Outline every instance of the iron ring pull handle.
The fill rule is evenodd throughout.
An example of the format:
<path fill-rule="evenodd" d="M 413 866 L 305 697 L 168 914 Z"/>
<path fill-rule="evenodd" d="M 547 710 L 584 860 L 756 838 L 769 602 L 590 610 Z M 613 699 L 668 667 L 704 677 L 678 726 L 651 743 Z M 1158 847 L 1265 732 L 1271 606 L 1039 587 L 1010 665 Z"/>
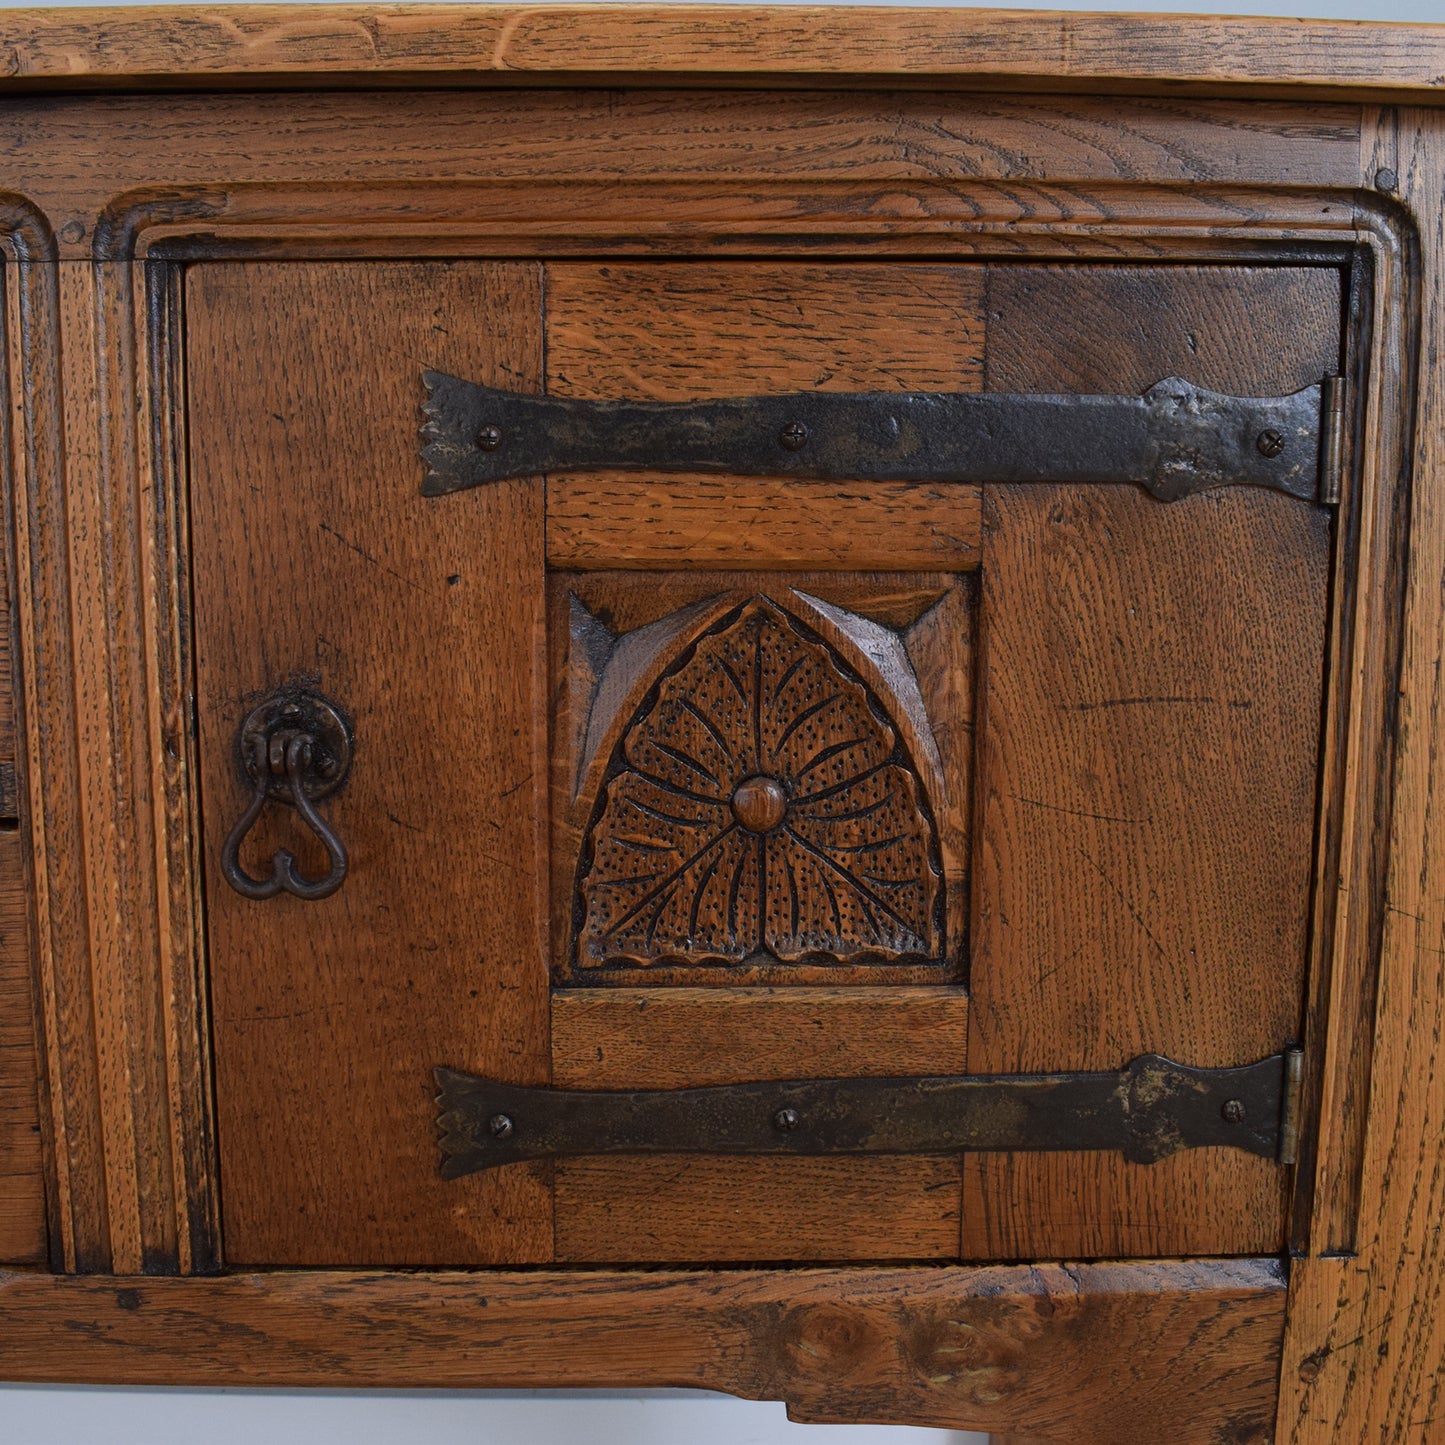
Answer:
<path fill-rule="evenodd" d="M 349 860 L 345 845 L 317 812 L 312 798 L 328 794 L 343 782 L 350 760 L 350 727 L 334 705 L 315 694 L 276 695 L 253 710 L 242 725 L 238 739 L 243 768 L 254 785 L 251 800 L 224 842 L 221 855 L 222 873 L 229 885 L 246 898 L 260 901 L 287 892 L 302 900 L 321 900 L 338 891 L 347 876 Z M 271 799 L 293 806 L 324 847 L 330 864 L 322 877 L 308 878 L 301 873 L 291 850 L 282 848 L 273 855 L 270 877 L 255 878 L 240 864 L 240 846 Z"/>

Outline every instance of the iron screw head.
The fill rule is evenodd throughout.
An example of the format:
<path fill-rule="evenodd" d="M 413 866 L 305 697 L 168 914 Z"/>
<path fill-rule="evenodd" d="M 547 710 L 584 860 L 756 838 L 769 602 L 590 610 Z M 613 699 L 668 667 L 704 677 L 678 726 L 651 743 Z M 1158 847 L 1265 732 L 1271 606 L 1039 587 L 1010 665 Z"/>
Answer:
<path fill-rule="evenodd" d="M 1377 189 L 1385 193 L 1394 193 L 1398 188 L 1398 178 L 1396 172 L 1389 168 L 1381 168 L 1375 173 L 1374 182 Z"/>
<path fill-rule="evenodd" d="M 1256 441 L 1257 450 L 1266 458 L 1274 458 L 1281 454 L 1285 446 L 1285 440 L 1281 433 L 1272 429 L 1266 429 L 1259 434 Z"/>
<path fill-rule="evenodd" d="M 1222 1105 L 1221 1113 L 1226 1122 L 1236 1124 L 1243 1122 L 1246 1116 L 1246 1107 L 1242 1100 L 1230 1099 Z"/>
<path fill-rule="evenodd" d="M 772 1120 L 774 1127 L 781 1132 L 788 1132 L 795 1128 L 799 1121 L 797 1112 L 790 1108 L 782 1108 L 775 1112 Z"/>
<path fill-rule="evenodd" d="M 800 422 L 794 421 L 784 426 L 780 433 L 779 439 L 782 446 L 787 450 L 796 451 L 802 448 L 807 442 L 809 438 L 809 428 Z"/>
<path fill-rule="evenodd" d="M 492 451 L 498 448 L 502 441 L 502 431 L 497 425 L 484 425 L 479 431 L 476 439 L 478 447 L 486 451 Z"/>
<path fill-rule="evenodd" d="M 514 1124 L 512 1119 L 506 1114 L 499 1113 L 490 1117 L 489 1124 L 489 1130 L 493 1137 L 500 1140 L 508 1139 L 514 1132 Z"/>

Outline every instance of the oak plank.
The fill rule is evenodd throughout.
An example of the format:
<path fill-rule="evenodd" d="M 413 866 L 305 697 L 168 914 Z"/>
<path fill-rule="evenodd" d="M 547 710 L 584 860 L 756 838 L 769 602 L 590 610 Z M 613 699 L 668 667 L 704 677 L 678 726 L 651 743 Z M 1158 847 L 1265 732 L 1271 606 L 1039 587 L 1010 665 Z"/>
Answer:
<path fill-rule="evenodd" d="M 970 1070 L 978 1073 L 1115 1067 L 1145 1051 L 1211 1066 L 1238 1065 L 1277 1051 L 1300 1036 L 1312 869 L 1330 529 L 1326 511 L 1262 493 L 1218 492 L 1166 507 L 1131 489 L 986 487 L 979 794 L 983 812 L 975 875 Z M 1289 391 L 1334 368 L 1340 340 L 1337 272 L 1041 267 L 990 272 L 989 387 L 998 389 L 1137 390 L 1170 373 L 1242 395 Z M 1282 1245 L 1287 1177 L 1275 1164 L 1232 1151 L 1195 1151 L 1144 1167 L 1111 1155 L 978 1155 L 965 1161 L 964 1257 L 1014 1258 L 1265 1251 Z"/>
<path fill-rule="evenodd" d="M 549 392 L 596 399 L 622 397 L 677 401 L 804 389 L 826 391 L 981 389 L 983 369 L 983 268 L 976 264 L 778 263 L 732 261 L 678 266 L 643 262 L 555 263 L 547 267 L 547 375 Z"/>
<path fill-rule="evenodd" d="M 952 987 L 860 988 L 818 986 L 803 988 L 695 989 L 556 989 L 552 995 L 552 1082 L 570 1088 L 671 1088 L 784 1078 L 947 1074 L 963 1072 L 966 1061 L 968 997 L 964 990 Z"/>
<path fill-rule="evenodd" d="M 548 1078 L 543 823 L 546 815 L 545 708 L 542 668 L 542 501 L 539 483 L 521 481 L 437 503 L 421 497 L 417 442 L 422 366 L 440 366 L 524 387 L 540 381 L 540 273 L 532 265 L 200 266 L 188 288 L 197 661 L 218 1116 L 228 1260 L 272 1264 L 467 1264 L 550 1258 L 550 1192 L 538 1166 L 448 1184 L 438 1176 L 431 1068 L 443 1064 L 534 1083 Z M 352 778 L 323 809 L 352 852 L 351 874 L 326 901 L 244 900 L 218 870 L 219 845 L 247 800 L 233 756 L 234 730 L 260 691 L 302 677 L 350 710 L 358 738 Z M 318 850 L 290 810 L 268 809 L 242 856 L 253 872 L 283 843 L 315 874 Z"/>
<path fill-rule="evenodd" d="M 349 4 L 324 7 L 289 3 L 258 12 L 244 5 L 215 5 L 178 27 L 165 9 L 22 11 L 8 34 L 10 89 L 39 84 L 85 88 L 283 83 L 301 74 L 329 83 L 499 83 L 520 75 L 628 78 L 651 72 L 679 80 L 723 77 L 775 84 L 802 77 L 948 78 L 1020 88 L 1094 89 L 1163 88 L 1171 94 L 1241 86 L 1310 96 L 1420 91 L 1419 103 L 1431 103 L 1445 59 L 1440 26 L 1194 16 L 1125 16 L 991 10 L 958 13 L 918 8 L 796 6 L 783 13 L 760 6 L 605 6 L 409 5 L 403 9 Z"/>
<path fill-rule="evenodd" d="M 0 829 L 0 1262 L 37 1264 L 46 1258 L 47 1238 L 42 1150 L 39 1119 L 39 1064 L 35 1040 L 30 957 L 26 936 L 23 866 L 19 832 L 12 828 Z"/>
<path fill-rule="evenodd" d="M 581 247 L 716 256 L 721 249 L 753 254 L 786 240 L 809 251 L 830 244 L 856 254 L 855 240 L 869 228 L 896 231 L 903 256 L 1037 245 L 1041 216 L 1091 229 L 1138 204 L 1140 176 L 1152 178 L 1151 215 L 1203 212 L 1203 224 L 1237 232 L 1242 208 L 1258 231 L 1261 198 L 1199 189 L 1199 183 L 1276 186 L 1282 177 L 1313 187 L 1353 186 L 1359 133 L 1358 107 L 1295 107 L 1246 102 L 868 92 L 553 89 L 488 92 L 301 93 L 148 97 L 141 95 L 22 99 L 0 110 L 0 142 L 8 186 L 48 216 L 62 259 L 127 259 L 155 248 L 196 258 L 320 255 L 552 255 Z M 1345 220 L 1343 202 L 1296 189 L 1276 196 L 1310 233 Z M 970 234 L 990 216 L 994 239 Z"/>
<path fill-rule="evenodd" d="M 668 401 L 791 391 L 978 390 L 982 375 L 982 268 L 976 265 L 834 264 L 725 262 L 675 266 L 640 263 L 554 263 L 547 268 L 547 359 L 549 392 L 588 398 L 642 398 Z M 966 568 L 977 564 L 980 489 L 857 482 L 845 486 L 766 479 L 591 472 L 548 479 L 548 556 L 553 566 L 752 566 L 808 569 L 882 566 L 891 570 Z"/>
<path fill-rule="evenodd" d="M 659 1155 L 643 1159 L 582 1159 L 557 1162 L 555 1175 L 557 1259 L 581 1262 L 936 1259 L 955 1257 L 958 1237 L 959 1165 L 957 1159 L 925 1157 L 757 1159 Z M 671 1088 L 767 1079 L 964 1072 L 967 1042 L 967 994 L 959 988 L 557 989 L 553 995 L 553 1082 L 563 1088 Z"/>
<path fill-rule="evenodd" d="M 594 1264 L 647 1262 L 672 1264 L 955 1260 L 960 1224 L 960 1167 L 957 1157 L 913 1156 L 758 1158 L 666 1154 L 641 1157 L 558 1160 L 554 1166 L 556 1262 Z"/>
<path fill-rule="evenodd" d="M 961 1166 L 957 1157 L 756 1158 L 669 1156 L 561 1160 L 554 1165 L 556 1257 L 560 1263 L 927 1260 L 957 1257 Z M 772 1079 L 964 1072 L 966 1060 L 968 996 L 960 987 L 873 987 L 561 989 L 553 992 L 553 1082 L 572 1088 L 668 1088 Z"/>
<path fill-rule="evenodd" d="M 476 1273 L 274 1272 L 217 1279 L 94 1280 L 0 1273 L 0 1354 L 15 1381 L 153 1384 L 440 1388 L 593 1386 L 712 1388 L 751 1398 L 783 1399 L 797 1421 L 906 1423 L 1133 1445 L 1267 1440 L 1283 1322 L 1284 1286 L 1278 1261 L 1257 1259 L 1162 1263 L 696 1272 L 545 1271 Z"/>
<path fill-rule="evenodd" d="M 549 478 L 547 498 L 547 553 L 552 567 L 579 570 L 739 566 L 752 569 L 835 568 L 839 570 L 960 571 L 976 569 L 980 556 L 981 490 L 973 486 L 918 483 L 854 482 L 840 485 L 779 479 L 688 477 L 626 478 L 563 475 Z"/>

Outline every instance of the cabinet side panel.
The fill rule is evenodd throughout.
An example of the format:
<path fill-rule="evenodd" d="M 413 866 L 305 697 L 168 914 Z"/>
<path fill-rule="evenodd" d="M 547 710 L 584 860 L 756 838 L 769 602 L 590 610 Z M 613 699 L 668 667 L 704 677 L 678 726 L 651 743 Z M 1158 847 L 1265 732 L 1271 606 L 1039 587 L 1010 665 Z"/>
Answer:
<path fill-rule="evenodd" d="M 1133 489 L 986 488 L 979 795 L 969 1067 L 975 1073 L 1113 1068 L 1146 1051 L 1209 1067 L 1242 1064 L 1281 1049 L 1300 1035 L 1315 814 L 1331 520 L 1326 510 L 1263 492 L 1224 490 L 1166 506 Z M 1047 267 L 990 271 L 989 387 L 996 390 L 1135 391 L 1171 373 L 1234 394 L 1289 392 L 1337 369 L 1340 284 L 1337 272 Z M 1227 1150 L 1190 1152 L 1147 1167 L 1110 1155 L 975 1156 L 965 1161 L 964 1257 L 1063 1258 L 1269 1251 L 1282 1245 L 1286 1174 L 1271 1162 Z"/>
<path fill-rule="evenodd" d="M 1445 645 L 1445 343 L 1445 117 L 1435 110 L 1400 109 L 1369 114 L 1361 177 L 1368 186 L 1385 167 L 1400 179 L 1400 198 L 1418 231 L 1418 248 L 1390 278 L 1384 299 L 1408 315 L 1412 292 L 1419 300 L 1422 326 L 1417 411 L 1409 406 L 1413 366 L 1406 347 L 1388 349 L 1372 392 L 1383 436 L 1373 439 L 1371 463 L 1389 480 L 1397 457 L 1388 428 L 1414 423 L 1404 445 L 1413 452 L 1408 531 L 1408 575 L 1394 724 L 1396 744 L 1388 866 L 1369 1086 L 1351 1106 L 1365 1112 L 1356 1253 L 1307 1257 L 1293 1262 L 1277 1436 L 1282 1445 L 1310 1445 L 1321 1440 L 1437 1442 L 1445 1422 L 1445 1065 L 1445 854 L 1438 807 L 1445 788 L 1445 696 L 1441 684 Z M 1355 1162 L 1337 1138 L 1321 1140 L 1326 1167 L 1342 1172 Z M 1347 1051 L 1351 1034 L 1342 1028 L 1331 1047 Z"/>
<path fill-rule="evenodd" d="M 540 1165 L 446 1183 L 438 1175 L 432 1067 L 441 1064 L 526 1082 L 546 1082 L 548 1066 L 541 848 L 545 805 L 541 482 L 518 481 L 439 500 L 422 498 L 418 438 L 423 368 L 434 367 L 489 383 L 525 387 L 540 383 L 541 272 L 530 264 L 203 266 L 190 272 L 188 299 L 197 652 L 219 1140 L 227 1260 L 232 1263 L 409 1265 L 527 1262 L 551 1257 L 550 1192 Z M 320 806 L 351 851 L 350 876 L 324 901 L 240 898 L 217 868 L 222 840 L 247 803 L 233 751 L 236 727 L 261 691 L 302 680 L 343 704 L 355 723 L 355 761 L 345 788 Z M 253 874 L 283 845 L 314 875 L 324 863 L 289 809 L 270 807 L 242 856 Z"/>

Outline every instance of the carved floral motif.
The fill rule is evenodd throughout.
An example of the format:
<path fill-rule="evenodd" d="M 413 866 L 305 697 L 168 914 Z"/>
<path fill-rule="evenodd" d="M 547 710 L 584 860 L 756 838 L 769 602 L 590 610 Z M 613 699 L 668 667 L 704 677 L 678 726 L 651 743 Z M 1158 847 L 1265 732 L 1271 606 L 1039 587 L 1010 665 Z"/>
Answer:
<path fill-rule="evenodd" d="M 578 948 L 581 967 L 615 965 L 929 961 L 941 955 L 937 843 L 919 783 L 878 703 L 834 653 L 778 607 L 761 596 L 750 601 L 694 643 L 658 685 L 619 745 L 601 814 L 592 828 L 582 891 L 586 914 Z"/>

